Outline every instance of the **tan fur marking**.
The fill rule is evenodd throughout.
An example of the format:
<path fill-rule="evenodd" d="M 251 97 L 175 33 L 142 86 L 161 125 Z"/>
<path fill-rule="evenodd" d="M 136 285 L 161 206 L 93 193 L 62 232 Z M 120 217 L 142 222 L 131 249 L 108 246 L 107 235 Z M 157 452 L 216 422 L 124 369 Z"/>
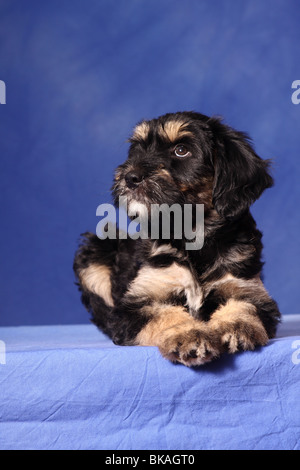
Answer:
<path fill-rule="evenodd" d="M 151 247 L 150 256 L 152 257 L 163 254 L 168 254 L 176 256 L 177 255 L 181 256 L 181 254 L 174 246 L 173 248 L 171 244 L 166 244 L 158 245 L 155 241 Z"/>
<path fill-rule="evenodd" d="M 115 174 L 115 180 L 118 181 L 120 180 L 121 176 L 121 172 L 116 171 Z"/>
<path fill-rule="evenodd" d="M 221 324 L 235 322 L 242 319 L 244 321 L 253 322 L 254 316 L 256 310 L 255 306 L 247 302 L 239 301 L 230 298 L 226 304 L 218 309 L 212 316 L 210 321 L 210 325 L 217 327 Z"/>
<path fill-rule="evenodd" d="M 247 302 L 230 299 L 225 306 L 220 307 L 212 316 L 207 326 L 217 331 L 218 331 L 221 336 L 221 342 L 228 345 L 228 351 L 231 353 L 235 353 L 241 345 L 243 349 L 248 350 L 254 349 L 258 345 L 265 345 L 268 341 L 268 336 L 262 323 L 256 314 L 256 307 L 253 305 Z"/>
<path fill-rule="evenodd" d="M 189 131 L 185 129 L 188 125 L 188 123 L 181 121 L 168 121 L 164 124 L 165 125 L 160 127 L 158 132 L 163 138 L 167 138 L 169 141 L 173 142 L 185 136 L 193 136 L 193 134 Z"/>
<path fill-rule="evenodd" d="M 155 268 L 148 266 L 142 267 L 138 274 L 138 275 L 131 284 L 127 295 L 132 295 L 141 299 L 145 299 L 149 298 L 155 300 L 165 301 L 171 293 L 179 294 L 185 292 L 187 299 L 188 306 L 193 310 L 200 308 L 202 301 L 202 292 L 200 287 L 195 281 L 190 271 L 186 268 L 174 262 L 171 266 L 163 268 Z"/>
<path fill-rule="evenodd" d="M 183 307 L 178 306 L 155 304 L 150 307 L 145 307 L 145 311 L 149 310 L 153 318 L 140 332 L 137 337 L 137 344 L 147 346 L 159 346 L 163 340 L 188 328 L 194 327 L 196 325 L 196 321 L 185 311 Z"/>
<path fill-rule="evenodd" d="M 148 123 L 145 121 L 136 126 L 133 133 L 133 138 L 139 139 L 146 140 L 148 136 L 150 127 Z"/>
<path fill-rule="evenodd" d="M 170 173 L 165 169 L 160 169 L 160 170 L 156 172 L 156 175 L 160 176 L 165 179 L 172 182 L 173 184 L 174 182 L 174 181 Z"/>
<path fill-rule="evenodd" d="M 251 299 L 251 295 L 255 295 L 257 296 L 264 297 L 268 295 L 266 290 L 260 278 L 258 277 L 248 280 L 234 277 L 229 273 L 219 280 L 209 284 L 209 289 L 217 287 L 224 296 L 229 299 L 234 297 L 238 292 L 247 294 Z"/>
<path fill-rule="evenodd" d="M 216 281 L 212 281 L 208 283 L 206 283 L 205 287 L 205 291 L 206 295 L 213 289 L 220 286 L 225 283 L 237 280 L 237 281 L 239 280 L 229 273 L 228 273 Z"/>
<path fill-rule="evenodd" d="M 103 265 L 99 265 L 93 264 L 84 269 L 80 273 L 80 278 L 83 285 L 87 289 L 103 298 L 103 299 L 108 306 L 113 306 L 113 300 L 111 294 L 111 288 L 110 271 L 109 267 Z"/>
<path fill-rule="evenodd" d="M 179 183 L 179 187 L 182 192 L 188 191 L 190 188 L 191 187 L 186 184 L 182 184 L 184 183 L 180 184 Z"/>

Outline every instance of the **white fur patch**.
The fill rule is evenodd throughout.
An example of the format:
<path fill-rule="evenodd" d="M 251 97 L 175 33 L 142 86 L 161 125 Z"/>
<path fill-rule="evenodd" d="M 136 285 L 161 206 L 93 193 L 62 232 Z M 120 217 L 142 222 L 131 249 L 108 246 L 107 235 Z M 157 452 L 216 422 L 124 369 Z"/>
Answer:
<path fill-rule="evenodd" d="M 141 218 L 148 218 L 148 210 L 146 205 L 140 202 L 133 200 L 129 202 L 128 207 L 128 215 L 131 217 L 135 216 L 139 216 Z"/>

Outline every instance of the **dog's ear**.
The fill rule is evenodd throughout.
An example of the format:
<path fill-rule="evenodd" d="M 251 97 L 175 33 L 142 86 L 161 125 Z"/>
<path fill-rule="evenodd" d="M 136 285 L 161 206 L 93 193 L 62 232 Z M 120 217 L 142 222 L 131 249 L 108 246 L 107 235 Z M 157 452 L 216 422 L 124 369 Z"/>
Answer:
<path fill-rule="evenodd" d="M 212 156 L 214 171 L 213 204 L 217 212 L 223 217 L 227 219 L 233 219 L 239 216 L 248 209 L 253 202 L 258 199 L 264 190 L 273 185 L 273 179 L 268 172 L 270 164 L 270 160 L 263 160 L 256 154 L 251 145 L 248 136 L 225 125 L 216 119 L 212 119 L 210 123 L 214 139 L 214 148 Z"/>

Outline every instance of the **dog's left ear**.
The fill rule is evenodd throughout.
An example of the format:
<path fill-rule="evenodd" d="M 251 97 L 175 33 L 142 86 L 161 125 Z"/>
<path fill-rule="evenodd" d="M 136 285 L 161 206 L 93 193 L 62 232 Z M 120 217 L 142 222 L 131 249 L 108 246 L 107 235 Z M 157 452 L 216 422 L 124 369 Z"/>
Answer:
<path fill-rule="evenodd" d="M 221 216 L 227 219 L 233 219 L 239 216 L 248 209 L 253 202 L 260 197 L 263 191 L 273 185 L 273 179 L 268 172 L 270 164 L 270 160 L 262 160 L 254 151 L 246 134 L 237 131 L 223 124 L 218 119 L 211 119 L 210 124 L 213 133 L 215 146 L 212 157 L 214 169 L 213 203 L 216 210 Z"/>

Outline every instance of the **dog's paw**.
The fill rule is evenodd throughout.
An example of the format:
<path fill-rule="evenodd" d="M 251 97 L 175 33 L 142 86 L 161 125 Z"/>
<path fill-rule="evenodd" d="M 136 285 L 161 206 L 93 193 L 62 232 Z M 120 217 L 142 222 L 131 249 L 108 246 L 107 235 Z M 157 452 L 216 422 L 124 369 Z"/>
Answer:
<path fill-rule="evenodd" d="M 211 333 L 207 331 L 195 328 L 193 328 L 186 331 L 169 336 L 159 347 L 161 354 L 166 358 L 173 362 L 179 362 L 189 367 L 202 365 L 220 356 L 220 350 L 219 343 Z"/>
<path fill-rule="evenodd" d="M 267 344 L 269 339 L 265 330 L 263 326 L 260 322 L 253 322 L 253 324 L 248 322 L 238 321 L 240 322 L 229 323 L 225 325 L 220 333 L 221 340 L 224 350 L 230 353 L 234 353 L 238 351 L 249 350 L 254 350 L 258 346 L 263 346 Z"/>

